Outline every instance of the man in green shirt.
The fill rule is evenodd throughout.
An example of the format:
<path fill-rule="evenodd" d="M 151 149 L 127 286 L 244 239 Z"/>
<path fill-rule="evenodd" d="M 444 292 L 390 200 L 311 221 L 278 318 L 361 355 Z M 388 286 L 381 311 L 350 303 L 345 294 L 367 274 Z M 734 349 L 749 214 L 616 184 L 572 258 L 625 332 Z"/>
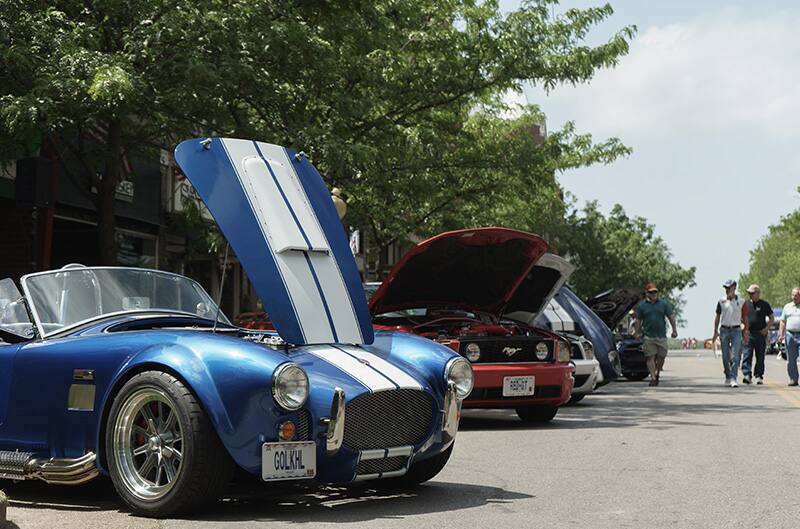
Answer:
<path fill-rule="evenodd" d="M 643 331 L 643 349 L 651 379 L 650 386 L 658 386 L 660 374 L 667 356 L 668 348 L 666 333 L 666 319 L 670 322 L 672 329 L 672 338 L 677 338 L 677 326 L 671 305 L 665 301 L 658 298 L 658 288 L 652 281 L 645 286 L 646 298 L 638 304 L 636 311 L 637 320 L 635 326 L 636 336 L 640 336 L 640 330 Z"/>

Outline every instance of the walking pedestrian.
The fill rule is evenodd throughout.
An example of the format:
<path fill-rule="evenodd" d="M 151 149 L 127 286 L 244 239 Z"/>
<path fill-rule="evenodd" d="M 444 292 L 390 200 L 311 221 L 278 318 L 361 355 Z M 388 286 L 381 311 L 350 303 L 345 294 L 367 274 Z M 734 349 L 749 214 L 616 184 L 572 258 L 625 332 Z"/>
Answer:
<path fill-rule="evenodd" d="M 754 375 L 756 384 L 763 384 L 766 346 L 768 332 L 774 321 L 774 316 L 772 308 L 768 302 L 760 298 L 760 287 L 756 284 L 751 284 L 747 289 L 750 300 L 745 302 L 745 310 L 749 316 L 747 322 L 749 333 L 749 338 L 744 345 L 742 366 L 743 383 L 751 384 L 751 375 Z M 755 371 L 751 371 L 754 352 L 755 354 Z"/>
<path fill-rule="evenodd" d="M 737 380 L 739 364 L 741 359 L 742 341 L 748 341 L 747 315 L 745 305 L 736 293 L 736 280 L 727 280 L 722 284 L 726 292 L 725 297 L 717 302 L 714 324 L 714 334 L 712 340 L 721 337 L 722 360 L 725 376 L 725 384 L 733 388 L 738 386 Z"/>
<path fill-rule="evenodd" d="M 672 338 L 677 338 L 677 327 L 672 306 L 665 301 L 658 298 L 658 287 L 652 282 L 645 285 L 646 298 L 637 305 L 636 314 L 635 335 L 639 337 L 640 329 L 643 333 L 643 350 L 650 375 L 650 386 L 658 386 L 660 376 L 668 351 L 668 344 L 666 334 L 666 319 L 670 322 L 672 329 Z"/>
<path fill-rule="evenodd" d="M 792 302 L 785 305 L 780 316 L 779 343 L 785 342 L 787 358 L 788 363 L 787 368 L 789 379 L 789 386 L 798 386 L 798 368 L 797 364 L 798 356 L 798 349 L 800 346 L 800 287 L 795 287 L 792 291 Z"/>

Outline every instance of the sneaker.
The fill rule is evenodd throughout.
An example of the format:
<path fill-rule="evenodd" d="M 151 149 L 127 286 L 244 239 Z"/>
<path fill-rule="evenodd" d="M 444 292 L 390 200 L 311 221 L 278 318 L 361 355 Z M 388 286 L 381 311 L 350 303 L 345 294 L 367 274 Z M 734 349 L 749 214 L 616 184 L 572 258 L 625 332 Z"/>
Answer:
<path fill-rule="evenodd" d="M 762 385 L 763 383 L 763 377 L 756 377 L 756 382 L 754 382 L 758 385 Z"/>
<path fill-rule="evenodd" d="M 788 384 L 788 386 L 798 386 L 798 381 L 790 381 Z"/>
<path fill-rule="evenodd" d="M 734 380 L 731 380 L 730 382 L 730 386 L 731 388 L 735 388 L 738 387 L 738 383 Z"/>
<path fill-rule="evenodd" d="M 745 384 L 751 384 L 751 379 L 748 377 L 743 377 L 742 382 Z"/>

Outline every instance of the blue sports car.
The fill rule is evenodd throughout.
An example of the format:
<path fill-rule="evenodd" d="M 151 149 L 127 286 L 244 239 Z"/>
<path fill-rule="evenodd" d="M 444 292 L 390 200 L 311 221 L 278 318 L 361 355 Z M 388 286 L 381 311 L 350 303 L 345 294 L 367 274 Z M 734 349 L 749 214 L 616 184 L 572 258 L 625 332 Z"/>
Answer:
<path fill-rule="evenodd" d="M 138 514 L 159 517 L 192 511 L 220 496 L 237 467 L 266 481 L 313 479 L 326 482 L 376 480 L 410 486 L 430 479 L 444 467 L 453 449 L 461 402 L 472 390 L 472 372 L 468 361 L 446 347 L 406 333 L 374 332 L 356 267 L 327 188 L 305 156 L 277 146 L 252 141 L 215 138 L 185 141 L 176 148 L 176 159 L 217 222 L 252 281 L 277 332 L 249 331 L 233 327 L 212 298 L 193 280 L 172 273 L 132 268 L 71 266 L 21 277 L 19 287 L 10 279 L 0 280 L 0 479 L 38 479 L 55 484 L 79 484 L 108 473 L 120 497 Z"/>
<path fill-rule="evenodd" d="M 584 336 L 593 343 L 595 357 L 599 360 L 605 384 L 623 375 L 630 380 L 640 380 L 648 375 L 641 346 L 641 341 L 626 337 L 618 341 L 614 331 L 627 314 L 642 299 L 642 291 L 637 289 L 613 289 L 602 293 L 584 303 L 570 288 L 563 285 L 553 299 L 553 304 L 573 322 L 576 334 Z"/>

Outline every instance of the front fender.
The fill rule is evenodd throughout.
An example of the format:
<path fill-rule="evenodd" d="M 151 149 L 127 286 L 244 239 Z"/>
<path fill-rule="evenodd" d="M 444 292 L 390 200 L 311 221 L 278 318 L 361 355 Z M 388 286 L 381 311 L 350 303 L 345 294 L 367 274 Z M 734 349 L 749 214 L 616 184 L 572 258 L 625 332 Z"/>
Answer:
<path fill-rule="evenodd" d="M 281 352 L 233 338 L 205 335 L 201 341 L 192 337 L 167 343 L 148 346 L 130 357 L 121 367 L 103 398 L 104 405 L 97 446 L 104 447 L 104 427 L 115 397 L 126 381 L 139 372 L 151 370 L 162 370 L 180 378 L 196 396 L 226 449 L 238 465 L 251 468 L 260 455 L 253 450 L 241 448 L 257 446 L 265 439 L 274 438 L 278 424 L 295 415 L 279 408 L 272 398 L 271 379 L 276 367 L 290 359 Z"/>
<path fill-rule="evenodd" d="M 447 386 L 444 376 L 444 368 L 449 360 L 461 356 L 448 347 L 420 336 L 404 332 L 390 331 L 376 331 L 374 344 L 361 347 L 400 366 L 419 380 L 424 382 L 434 390 L 442 403 Z"/>

